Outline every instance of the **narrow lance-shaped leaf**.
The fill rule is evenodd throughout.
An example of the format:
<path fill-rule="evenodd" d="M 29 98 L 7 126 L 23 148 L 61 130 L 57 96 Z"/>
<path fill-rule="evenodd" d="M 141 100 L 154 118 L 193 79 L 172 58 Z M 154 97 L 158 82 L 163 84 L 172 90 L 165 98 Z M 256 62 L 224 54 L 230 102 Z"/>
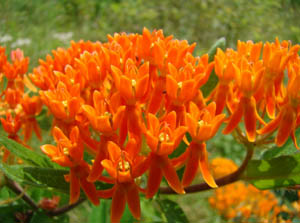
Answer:
<path fill-rule="evenodd" d="M 19 183 L 20 183 L 36 187 L 49 188 L 55 189 L 65 193 L 69 193 L 69 184 L 65 180 L 63 175 L 68 174 L 67 170 L 48 168 L 44 168 L 28 166 L 18 165 L 8 165 L 0 162 L 0 169 L 4 172 L 7 177 Z"/>
<path fill-rule="evenodd" d="M 44 167 L 57 168 L 63 168 L 57 164 L 53 162 L 47 157 L 43 155 L 33 151 L 18 143 L 6 137 L 7 136 L 0 135 L 0 144 L 1 144 L 6 147 L 9 151 L 27 163 L 36 166 Z"/>
<path fill-rule="evenodd" d="M 245 171 L 241 177 L 242 180 L 248 181 L 252 184 L 259 189 L 268 189 L 275 188 L 292 186 L 300 184 L 300 154 L 296 154 L 294 155 L 286 156 L 282 156 L 267 160 L 254 160 L 250 161 Z"/>

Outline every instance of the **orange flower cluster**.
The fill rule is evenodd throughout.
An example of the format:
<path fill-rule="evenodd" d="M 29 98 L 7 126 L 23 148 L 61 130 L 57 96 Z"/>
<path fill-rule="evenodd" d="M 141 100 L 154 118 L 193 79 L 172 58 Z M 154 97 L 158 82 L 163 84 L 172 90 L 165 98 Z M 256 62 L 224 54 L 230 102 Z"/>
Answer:
<path fill-rule="evenodd" d="M 44 61 L 40 60 L 40 65 L 29 75 L 33 83 L 41 89 L 40 98 L 54 116 L 53 133 L 57 146 L 43 145 L 41 150 L 55 162 L 70 169 L 70 173 L 66 178 L 70 183 L 70 203 L 77 202 L 81 187 L 93 204 L 99 204 L 99 198 L 112 197 L 111 220 L 115 222 L 119 221 L 127 203 L 134 217 L 140 219 L 139 193 L 145 193 L 147 198 L 151 198 L 158 192 L 163 176 L 171 188 L 179 194 L 185 194 L 184 188 L 192 183 L 199 167 L 207 183 L 213 187 L 217 187 L 210 173 L 206 150 L 205 141 L 213 137 L 224 119 L 225 114 L 215 115 L 216 107 L 214 101 L 206 106 L 200 88 L 208 79 L 215 63 L 208 63 L 208 54 L 198 58 L 191 55 L 196 44 L 190 45 L 185 41 L 176 40 L 171 36 L 165 37 L 161 30 L 150 33 L 146 28 L 142 34 L 117 34 L 108 37 L 108 43 L 92 42 L 72 42 L 70 48 L 53 51 L 53 58 L 49 54 Z M 188 131 L 193 139 L 185 153 L 174 160 L 168 157 L 178 146 Z M 113 184 L 113 188 L 106 190 L 96 190 L 95 184 L 96 180 Z M 176 168 L 187 162 L 187 167 L 182 182 L 178 177 Z M 147 187 L 142 189 L 136 181 L 146 172 L 148 173 Z M 83 155 L 85 149 L 95 157 L 92 163 L 85 161 Z"/>
<path fill-rule="evenodd" d="M 27 71 L 29 62 L 29 58 L 24 56 L 22 51 L 19 49 L 11 52 L 11 64 L 7 59 L 4 48 L 0 46 L 0 81 L 1 85 L 0 104 L 0 116 L 6 115 L 6 118 L 0 118 L 4 131 L 8 133 L 8 137 L 16 141 L 25 145 L 27 141 L 31 138 L 33 130 L 39 139 L 42 139 L 41 131 L 35 118 L 35 116 L 39 114 L 42 108 L 42 103 L 39 96 L 30 97 L 24 90 L 25 86 L 29 87 L 33 86 L 25 75 Z M 10 152 L 4 148 L 4 153 L 2 157 L 3 162 L 7 162 Z M 18 135 L 18 133 L 21 128 L 23 132 L 24 137 L 22 140 Z"/>
<path fill-rule="evenodd" d="M 116 34 L 108 37 L 108 42 L 104 43 L 86 41 L 72 42 L 68 49 L 59 48 L 52 51 L 53 56 L 47 55 L 29 76 L 32 82 L 40 88 L 39 97 L 28 97 L 24 92 L 24 82 L 30 88 L 29 80 L 24 75 L 27 69 L 28 61 L 20 50 L 13 51 L 12 58 L 13 64 L 8 63 L 4 53 L 4 49 L 0 47 L 0 74 L 8 80 L 1 99 L 2 107 L 6 111 L 11 111 L 2 122 L 3 127 L 9 133 L 10 139 L 14 137 L 23 124 L 25 142 L 30 138 L 33 129 L 39 138 L 42 137 L 34 116 L 40 112 L 42 104 L 46 105 L 54 118 L 52 132 L 57 145 L 44 145 L 40 148 L 55 162 L 71 170 L 65 178 L 70 184 L 70 203 L 77 202 L 81 188 L 92 203 L 98 205 L 100 198 L 112 198 L 111 222 L 119 222 L 127 202 L 131 212 L 136 219 L 140 219 L 139 193 L 144 193 L 147 198 L 152 198 L 157 192 L 163 177 L 173 190 L 179 194 L 185 194 L 184 188 L 192 184 L 199 168 L 206 183 L 211 187 L 217 187 L 210 169 L 205 142 L 214 137 L 223 122 L 227 123 L 223 133 L 227 134 L 236 130 L 244 142 L 264 143 L 268 136 L 278 129 L 275 143 L 281 147 L 291 135 L 296 145 L 295 130 L 299 124 L 300 97 L 298 90 L 300 83 L 300 59 L 298 55 L 299 45 L 292 46 L 288 41 L 269 43 L 238 42 L 237 51 L 228 48 L 225 52 L 218 48 L 214 61 L 210 62 L 207 54 L 197 58 L 192 54 L 196 44 L 189 45 L 187 41 L 180 41 L 170 36 L 165 37 L 161 30 L 150 32 L 145 28 L 142 34 Z M 201 88 L 209 79 L 213 69 L 220 80 L 218 84 L 207 98 L 203 97 Z M 181 154 L 173 159 L 170 155 L 178 148 L 182 140 L 188 145 Z M 107 190 L 98 190 L 95 185 L 97 181 L 112 184 L 112 188 Z M 144 174 L 148 174 L 146 187 L 141 188 L 139 181 Z M 183 177 L 181 181 L 176 170 L 185 166 Z M 94 159 L 90 161 L 84 159 L 84 152 L 91 154 Z M 246 135 L 241 131 L 239 125 L 243 118 Z M 226 106 L 229 116 L 222 112 Z M 267 124 L 265 113 L 270 120 Z M 192 140 L 187 140 L 187 133 Z"/>
<path fill-rule="evenodd" d="M 212 207 L 218 211 L 220 215 L 221 215 L 228 220 L 236 219 L 240 222 L 248 222 L 249 217 L 254 217 L 257 221 L 262 222 L 288 222 L 290 221 L 283 220 L 278 214 L 283 211 L 286 212 L 290 212 L 285 205 L 279 205 L 279 202 L 275 196 L 272 192 L 267 190 L 261 191 L 252 186 L 239 181 L 239 182 L 234 183 L 215 190 L 213 195 L 209 198 L 209 202 Z M 236 164 L 232 161 L 228 159 L 222 158 L 214 158 L 211 163 L 212 167 L 214 176 L 219 178 L 227 175 L 235 171 L 237 168 Z"/>
<path fill-rule="evenodd" d="M 215 72 L 219 79 L 219 83 L 210 97 L 217 102 L 217 114 L 221 113 L 225 107 L 228 109 L 229 114 L 227 126 L 223 131 L 224 135 L 230 133 L 238 126 L 243 117 L 247 140 L 251 142 L 255 142 L 257 133 L 263 135 L 271 133 L 278 129 L 278 132 L 275 141 L 278 146 L 282 146 L 291 134 L 296 147 L 295 130 L 299 123 L 298 119 L 299 101 L 299 95 L 298 90 L 300 74 L 299 71 L 299 60 L 298 51 L 300 47 L 299 45 L 292 46 L 290 42 L 286 41 L 280 42 L 276 39 L 275 43 L 254 43 L 250 41 L 246 42 L 238 41 L 237 50 L 228 49 L 224 52 L 218 48 L 215 58 Z M 264 118 L 265 113 L 272 120 L 268 123 L 265 123 Z M 264 126 L 258 130 L 257 121 Z M 285 80 L 289 80 L 287 86 L 283 85 Z M 284 75 L 287 70 L 288 76 Z M 262 53 L 262 58 L 259 57 Z"/>

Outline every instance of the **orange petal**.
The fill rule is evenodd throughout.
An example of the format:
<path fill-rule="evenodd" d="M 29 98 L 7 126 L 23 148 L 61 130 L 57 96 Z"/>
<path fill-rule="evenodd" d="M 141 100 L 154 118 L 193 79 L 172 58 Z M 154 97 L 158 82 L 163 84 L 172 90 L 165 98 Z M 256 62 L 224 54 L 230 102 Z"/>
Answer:
<path fill-rule="evenodd" d="M 221 114 L 226 104 L 227 93 L 229 89 L 229 86 L 224 84 L 219 84 L 216 91 L 216 100 L 215 98 L 216 104 L 216 115 Z"/>
<path fill-rule="evenodd" d="M 110 158 L 112 161 L 113 162 L 117 162 L 121 156 L 121 150 L 119 146 L 113 142 L 111 141 L 109 141 L 107 145 L 108 145 L 108 150 Z"/>
<path fill-rule="evenodd" d="M 144 75 L 140 80 L 139 78 L 136 84 L 136 93 L 135 95 L 137 99 L 139 99 L 143 97 L 146 93 L 149 87 L 148 85 L 149 79 L 149 75 Z"/>
<path fill-rule="evenodd" d="M 205 181 L 209 186 L 213 188 L 217 188 L 219 186 L 217 186 L 213 177 L 209 169 L 209 165 L 207 155 L 206 149 L 206 145 L 207 144 L 203 143 L 201 148 L 200 149 L 200 160 L 199 162 L 202 175 Z"/>
<path fill-rule="evenodd" d="M 120 78 L 120 91 L 121 97 L 122 97 L 127 101 L 128 101 L 132 100 L 134 96 L 133 93 L 132 85 L 131 80 L 127 77 L 123 75 Z"/>
<path fill-rule="evenodd" d="M 155 153 L 158 155 L 167 155 L 171 154 L 174 150 L 174 143 L 172 142 L 162 142 L 157 152 Z"/>
<path fill-rule="evenodd" d="M 290 111 L 285 111 L 279 126 L 277 135 L 275 141 L 275 142 L 279 147 L 283 145 L 285 143 L 292 132 L 294 128 L 295 122 L 295 117 L 294 112 Z"/>
<path fill-rule="evenodd" d="M 91 170 L 89 175 L 87 179 L 90 182 L 95 182 L 102 173 L 103 169 L 103 166 L 101 164 L 102 161 L 106 158 L 104 152 L 102 151 L 105 151 L 105 147 L 104 150 L 99 150 L 97 154 Z"/>
<path fill-rule="evenodd" d="M 149 174 L 147 184 L 146 198 L 151 198 L 155 195 L 158 190 L 163 176 L 162 171 L 155 155 L 152 155 L 151 159 L 150 163 L 151 162 L 149 170 Z"/>
<path fill-rule="evenodd" d="M 182 186 L 178 176 L 175 169 L 172 165 L 168 157 L 166 156 L 162 157 L 161 156 L 160 160 L 162 167 L 163 174 L 169 185 L 173 190 L 179 194 L 185 194 L 185 192 Z"/>
<path fill-rule="evenodd" d="M 69 115 L 70 118 L 75 118 L 75 116 L 80 108 L 80 106 L 81 104 L 79 99 L 75 97 L 74 97 L 69 101 L 68 105 Z"/>
<path fill-rule="evenodd" d="M 102 133 L 108 133 L 112 132 L 112 126 L 111 128 L 110 117 L 108 116 L 103 116 L 105 115 L 96 117 L 96 124 L 97 122 L 96 129 L 93 125 L 94 128 Z"/>
<path fill-rule="evenodd" d="M 255 141 L 256 133 L 256 103 L 254 98 L 252 96 L 251 101 L 248 100 L 244 101 L 244 120 L 247 137 L 249 142 L 253 142 Z"/>
<path fill-rule="evenodd" d="M 135 218 L 138 220 L 140 220 L 141 211 L 140 208 L 140 204 L 139 193 L 137 185 L 135 183 L 131 183 L 126 189 L 126 198 L 128 205 L 129 208 L 134 218 Z"/>
<path fill-rule="evenodd" d="M 174 168 L 178 169 L 177 168 L 184 164 L 189 156 L 190 150 L 188 149 L 186 149 L 180 156 L 172 159 L 171 162 L 174 167 Z"/>
<path fill-rule="evenodd" d="M 101 164 L 105 169 L 108 173 L 109 175 L 115 179 L 117 178 L 117 170 L 115 166 L 113 164 L 111 160 L 108 160 L 106 159 L 102 161 Z"/>
<path fill-rule="evenodd" d="M 191 100 L 195 94 L 195 92 L 193 90 L 194 82 L 196 81 L 192 80 L 187 80 L 182 83 L 182 87 L 180 92 L 179 99 L 180 100 L 183 102 L 185 102 Z"/>
<path fill-rule="evenodd" d="M 123 74 L 121 70 L 118 68 L 112 65 L 111 64 L 111 69 L 112 73 L 111 73 L 114 79 L 114 84 L 115 84 L 117 89 L 121 88 L 120 87 L 120 78 Z"/>
<path fill-rule="evenodd" d="M 50 145 L 46 144 L 48 145 L 45 145 L 41 146 L 41 149 L 43 153 L 44 153 L 51 158 L 57 156 L 58 154 L 58 148 L 56 146 Z"/>
<path fill-rule="evenodd" d="M 262 128 L 258 130 L 257 129 L 257 133 L 261 135 L 270 133 L 276 130 L 276 129 L 279 125 L 281 121 L 283 112 L 282 110 L 279 115 L 274 119 L 268 123 Z"/>
<path fill-rule="evenodd" d="M 80 194 L 80 184 L 79 180 L 76 175 L 75 171 L 72 168 L 70 171 L 70 195 L 69 204 L 71 204 L 76 203 L 79 198 Z"/>
<path fill-rule="evenodd" d="M 182 183 L 183 187 L 189 186 L 192 182 L 195 177 L 199 167 L 199 152 L 196 150 L 198 150 L 197 145 L 196 143 L 191 143 L 190 147 L 186 149 L 189 150 L 191 150 L 187 159 L 187 163 L 185 168 L 182 180 Z"/>
<path fill-rule="evenodd" d="M 100 201 L 99 201 L 95 185 L 92 183 L 87 181 L 86 178 L 81 178 L 80 180 L 80 184 L 83 190 L 88 198 L 93 204 L 97 206 L 98 205 L 100 204 Z"/>
<path fill-rule="evenodd" d="M 166 89 L 167 93 L 172 99 L 176 99 L 177 97 L 178 85 L 176 80 L 171 75 L 167 75 L 166 78 Z"/>
<path fill-rule="evenodd" d="M 120 222 L 122 215 L 125 209 L 126 201 L 125 191 L 123 187 L 118 184 L 117 184 L 112 198 L 111 211 L 111 222 L 114 223 Z"/>
<path fill-rule="evenodd" d="M 244 108 L 243 104 L 240 102 L 238 105 L 237 109 L 234 112 L 230 117 L 229 121 L 226 127 L 223 131 L 223 134 L 228 134 L 232 132 L 239 123 L 242 118 L 244 111 L 243 113 Z"/>
<path fill-rule="evenodd" d="M 97 196 L 101 198 L 106 198 L 104 199 L 108 198 L 111 198 L 113 195 L 115 188 L 115 187 L 112 188 L 104 190 L 97 190 Z"/>

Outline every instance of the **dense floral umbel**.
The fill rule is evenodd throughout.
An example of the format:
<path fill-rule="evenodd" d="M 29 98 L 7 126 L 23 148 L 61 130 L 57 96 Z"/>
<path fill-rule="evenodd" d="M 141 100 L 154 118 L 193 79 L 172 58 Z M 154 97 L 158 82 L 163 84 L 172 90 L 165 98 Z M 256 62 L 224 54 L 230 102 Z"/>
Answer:
<path fill-rule="evenodd" d="M 140 219 L 139 193 L 145 193 L 147 198 L 153 197 L 158 191 L 163 178 L 176 193 L 185 194 L 185 188 L 192 184 L 200 168 L 204 181 L 211 187 L 217 187 L 210 166 L 206 142 L 215 136 L 221 125 L 225 122 L 224 134 L 235 132 L 240 141 L 246 143 L 260 144 L 268 142 L 273 132 L 278 130 L 274 143 L 281 147 L 290 135 L 296 144 L 295 130 L 300 124 L 299 118 L 300 100 L 298 89 L 300 85 L 300 59 L 298 55 L 299 46 L 286 41 L 270 43 L 238 42 L 237 49 L 217 50 L 214 60 L 210 62 L 207 54 L 197 57 L 193 56 L 194 44 L 190 44 L 185 40 L 180 41 L 170 36 L 165 36 L 161 30 L 151 32 L 145 28 L 141 34 L 130 34 L 122 33 L 108 36 L 108 41 L 104 43 L 86 41 L 72 42 L 68 49 L 59 48 L 46 57 L 28 76 L 33 83 L 40 89 L 39 96 L 31 97 L 23 92 L 26 87 L 32 91 L 37 91 L 26 76 L 28 61 L 20 50 L 13 51 L 11 55 L 12 63 L 8 62 L 4 48 L 0 47 L 0 77 L 1 83 L 7 82 L 1 90 L 1 106 L 2 124 L 9 137 L 18 140 L 17 133 L 19 129 L 23 129 L 24 141 L 29 140 L 33 132 L 41 139 L 41 133 L 35 117 L 41 110 L 43 104 L 47 106 L 49 113 L 53 115 L 52 132 L 57 145 L 44 145 L 41 150 L 55 162 L 70 169 L 70 173 L 65 178 L 70 184 L 70 203 L 75 203 L 80 197 L 80 187 L 94 204 L 99 204 L 99 198 L 112 198 L 111 221 L 120 222 L 126 203 L 135 218 Z M 202 87 L 215 73 L 219 82 L 207 98 L 203 97 Z M 110 190 L 95 190 L 97 181 L 113 184 Z M 184 166 L 185 170 L 181 180 L 176 171 Z M 89 153 L 94 159 L 84 160 L 84 152 Z M 147 186 L 138 184 L 147 176 Z M 183 140 L 187 148 L 179 146 Z"/>

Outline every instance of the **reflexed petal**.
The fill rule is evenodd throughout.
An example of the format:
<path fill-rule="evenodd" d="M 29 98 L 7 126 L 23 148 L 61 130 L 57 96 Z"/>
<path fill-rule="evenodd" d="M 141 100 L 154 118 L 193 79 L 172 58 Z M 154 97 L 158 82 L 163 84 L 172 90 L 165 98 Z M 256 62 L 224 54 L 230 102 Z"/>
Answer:
<path fill-rule="evenodd" d="M 162 168 L 163 174 L 169 185 L 173 190 L 180 194 L 185 194 L 185 192 L 182 186 L 178 176 L 175 169 L 172 165 L 170 160 L 169 160 L 167 156 L 163 157 L 162 156 L 160 162 L 164 162 L 160 165 L 162 165 Z"/>
<path fill-rule="evenodd" d="M 285 143 L 292 132 L 294 127 L 295 121 L 295 116 L 293 112 L 291 111 L 285 111 L 279 126 L 277 135 L 275 141 L 275 142 L 279 147 L 283 145 Z"/>
<path fill-rule="evenodd" d="M 190 147 L 186 149 L 189 150 L 191 150 L 187 159 L 187 163 L 185 168 L 184 173 L 182 180 L 182 183 L 183 187 L 189 186 L 192 182 L 196 175 L 199 167 L 199 155 L 198 148 L 194 148 L 198 145 L 194 143 L 191 143 Z"/>
<path fill-rule="evenodd" d="M 214 179 L 209 169 L 209 165 L 207 157 L 206 146 L 204 142 L 202 145 L 202 148 L 200 150 L 200 160 L 199 162 L 202 175 L 205 181 L 210 187 L 214 188 L 219 187 L 216 184 Z"/>
<path fill-rule="evenodd" d="M 137 185 L 135 183 L 131 183 L 126 189 L 126 198 L 128 205 L 129 208 L 134 218 L 138 219 L 139 221 L 141 213 L 140 207 L 140 204 L 139 193 Z"/>
<path fill-rule="evenodd" d="M 224 84 L 220 84 L 219 82 L 219 84 L 216 91 L 216 100 L 215 98 L 216 106 L 216 115 L 221 114 L 226 104 L 226 100 L 229 88 L 229 86 Z"/>
<path fill-rule="evenodd" d="M 103 169 L 103 166 L 101 164 L 102 161 L 106 158 L 104 152 L 101 150 L 99 150 L 97 154 L 91 170 L 89 175 L 87 179 L 87 180 L 91 182 L 95 182 L 102 173 Z"/>
<path fill-rule="evenodd" d="M 90 182 L 87 181 L 86 178 L 81 178 L 80 180 L 80 184 L 83 190 L 87 196 L 90 201 L 95 205 L 99 205 L 100 203 L 99 199 L 98 198 L 96 188 L 94 184 Z"/>
<path fill-rule="evenodd" d="M 79 180 L 76 175 L 76 174 L 72 168 L 70 171 L 70 197 L 69 204 L 70 204 L 77 203 L 75 202 L 79 199 L 80 193 L 80 184 Z"/>
<path fill-rule="evenodd" d="M 254 98 L 252 96 L 251 101 L 246 100 L 244 103 L 244 120 L 247 137 L 249 142 L 253 142 L 255 141 L 256 133 L 256 103 Z"/>
<path fill-rule="evenodd" d="M 243 110 L 244 107 L 242 103 L 239 103 L 238 107 L 237 108 L 234 112 L 230 117 L 229 121 L 226 127 L 223 131 L 223 134 L 228 134 L 232 132 L 239 123 L 242 118 L 244 111 L 243 113 L 244 108 Z"/>
<path fill-rule="evenodd" d="M 258 130 L 257 129 L 257 133 L 261 135 L 265 134 L 270 133 L 276 130 L 276 129 L 279 125 L 281 121 L 283 112 L 281 111 L 279 115 L 262 128 Z"/>
<path fill-rule="evenodd" d="M 111 211 L 111 222 L 114 223 L 120 222 L 122 215 L 125 209 L 126 201 L 125 192 L 123 187 L 118 184 L 117 184 L 112 198 Z"/>
<path fill-rule="evenodd" d="M 158 190 L 163 176 L 162 171 L 160 165 L 160 163 L 158 163 L 157 159 L 154 154 L 150 162 L 151 162 L 149 170 L 149 174 L 148 178 L 146 196 L 147 198 L 151 198 L 155 195 Z"/>

